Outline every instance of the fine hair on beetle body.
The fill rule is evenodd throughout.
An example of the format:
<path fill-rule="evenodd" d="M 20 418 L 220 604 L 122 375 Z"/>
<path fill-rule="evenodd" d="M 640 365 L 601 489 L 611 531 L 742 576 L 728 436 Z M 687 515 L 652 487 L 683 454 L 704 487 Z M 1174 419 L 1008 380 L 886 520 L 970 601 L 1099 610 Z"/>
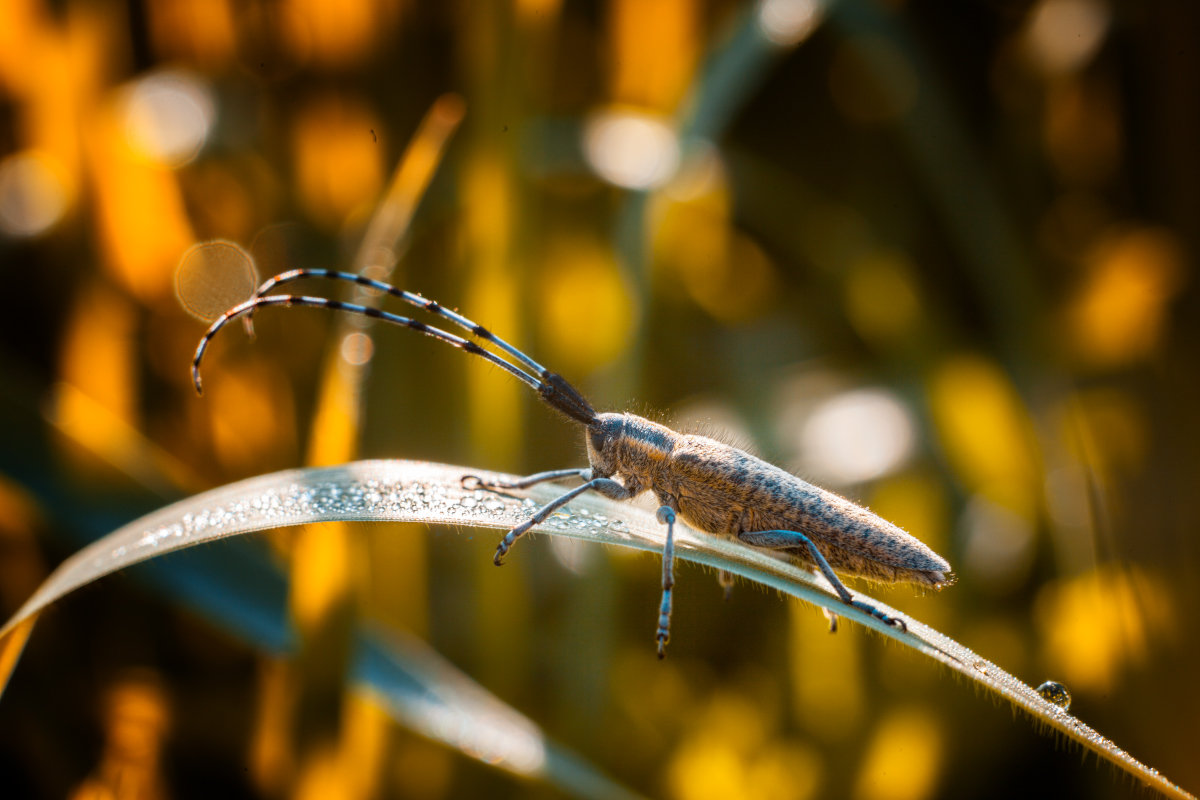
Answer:
<path fill-rule="evenodd" d="M 682 433 L 633 413 L 598 413 L 575 387 L 484 327 L 434 301 L 381 282 L 350 273 L 319 269 L 296 269 L 266 280 L 252 298 L 220 316 L 199 341 L 192 363 L 192 377 L 198 393 L 201 388 L 199 367 L 209 342 L 230 320 L 248 315 L 265 306 L 305 306 L 358 314 L 412 329 L 489 361 L 532 388 L 550 407 L 584 427 L 589 467 L 552 470 L 511 482 L 487 481 L 472 475 L 463 476 L 463 486 L 495 490 L 522 489 L 547 481 L 574 479 L 582 482 L 536 510 L 529 519 L 505 533 L 492 560 L 499 566 L 517 539 L 583 492 L 593 491 L 615 500 L 628 500 L 650 490 L 660 504 L 656 518 L 667 528 L 663 551 L 662 594 L 655 637 L 660 659 L 669 639 L 674 579 L 674 527 L 679 517 L 699 531 L 737 540 L 752 547 L 771 550 L 800 565 L 819 570 L 842 601 L 888 624 L 904 629 L 904 621 L 854 597 L 836 573 L 884 583 L 904 583 L 939 589 L 954 582 L 949 563 L 916 538 L 852 501 L 807 482 L 739 448 L 699 434 Z M 302 279 L 324 279 L 347 282 L 379 290 L 445 319 L 501 352 L 486 349 L 472 340 L 413 319 L 379 309 L 320 297 L 266 294 L 278 286 Z M 730 577 L 722 572 L 721 582 L 728 589 Z"/>

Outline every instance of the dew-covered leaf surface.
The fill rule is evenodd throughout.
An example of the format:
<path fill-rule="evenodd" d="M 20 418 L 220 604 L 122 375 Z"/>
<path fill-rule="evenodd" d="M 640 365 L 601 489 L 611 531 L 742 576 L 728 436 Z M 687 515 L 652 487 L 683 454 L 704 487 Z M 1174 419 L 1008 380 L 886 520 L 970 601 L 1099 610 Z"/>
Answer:
<path fill-rule="evenodd" d="M 286 471 L 252 478 L 186 499 L 144 517 L 99 540 L 63 563 L 0 631 L 0 657 L 12 661 L 29 629 L 29 621 L 42 609 L 64 595 L 96 579 L 142 561 L 208 541 L 249 532 L 317 522 L 354 520 L 432 522 L 473 527 L 510 528 L 562 489 L 550 485 L 505 495 L 461 486 L 464 473 L 486 474 L 460 467 L 409 461 L 362 461 L 335 467 Z M 1051 691 L 1044 695 L 989 661 L 916 620 L 873 599 L 870 604 L 906 622 L 907 631 L 891 627 L 858 610 L 843 605 L 821 577 L 740 544 L 697 533 L 682 525 L 676 532 L 677 557 L 736 574 L 827 609 L 919 651 L 1005 699 L 1037 720 L 1102 756 L 1133 777 L 1170 797 L 1192 796 L 1054 703 L 1060 697 Z M 584 494 L 534 530 L 538 532 L 656 552 L 661 550 L 664 530 L 650 509 Z M 456 716 L 441 724 L 426 713 L 430 735 L 468 750 L 479 743 L 453 742 Z M 472 702 L 474 690 L 459 690 L 448 694 Z"/>

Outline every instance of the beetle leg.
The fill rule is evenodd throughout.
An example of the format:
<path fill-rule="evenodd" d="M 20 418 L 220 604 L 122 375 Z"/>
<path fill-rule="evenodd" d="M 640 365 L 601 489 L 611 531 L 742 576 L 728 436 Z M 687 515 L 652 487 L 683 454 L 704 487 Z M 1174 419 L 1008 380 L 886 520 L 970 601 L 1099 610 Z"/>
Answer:
<path fill-rule="evenodd" d="M 670 624 L 673 601 L 674 572 L 673 568 L 674 554 L 674 530 L 676 519 L 676 513 L 669 505 L 663 505 L 658 510 L 656 516 L 658 521 L 667 526 L 667 530 L 662 559 L 662 593 L 656 635 L 658 659 L 664 658 L 666 645 L 669 640 Z"/>
<path fill-rule="evenodd" d="M 856 600 L 850 592 L 836 575 L 826 559 L 809 537 L 799 531 L 779 530 L 769 530 L 753 532 L 738 532 L 738 539 L 751 546 L 769 549 L 781 549 L 802 547 L 806 548 L 811 558 L 826 579 L 844 603 L 867 613 L 888 625 L 907 631 L 906 625 L 902 619 L 888 615 L 871 605 L 862 601 Z"/>
<path fill-rule="evenodd" d="M 596 478 L 566 492 L 538 509 L 530 518 L 507 532 L 497 548 L 493 560 L 497 567 L 501 565 L 505 556 L 516 540 L 534 526 L 543 522 L 556 510 L 565 505 L 577 496 L 591 489 L 614 499 L 624 499 L 628 497 L 628 490 L 619 483 L 608 478 Z"/>

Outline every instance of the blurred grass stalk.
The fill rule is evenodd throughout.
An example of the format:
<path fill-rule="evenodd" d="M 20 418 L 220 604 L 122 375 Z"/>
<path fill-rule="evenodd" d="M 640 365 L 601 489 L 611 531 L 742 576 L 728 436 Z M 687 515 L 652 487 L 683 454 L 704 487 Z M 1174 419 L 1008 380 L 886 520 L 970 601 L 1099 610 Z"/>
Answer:
<path fill-rule="evenodd" d="M 264 692 L 264 696 L 283 696 L 284 702 L 263 705 L 258 736 L 276 739 L 279 744 L 259 743 L 257 750 L 290 752 L 291 757 L 255 761 L 263 774 L 256 776 L 261 785 L 280 787 L 292 782 L 289 793 L 297 798 L 318 797 L 331 780 L 339 784 L 349 800 L 377 795 L 384 747 L 359 747 L 362 741 L 378 741 L 386 735 L 385 717 L 346 714 L 347 678 L 361 606 L 366 602 L 369 539 L 354 536 L 343 522 L 300 527 L 288 541 L 291 563 L 290 611 L 299 637 L 296 656 L 284 670 L 265 673 L 263 680 L 284 682 L 283 692 Z M 384 196 L 375 209 L 353 262 L 354 272 L 388 283 L 406 248 L 411 222 L 442 160 L 449 141 L 466 112 L 461 98 L 453 94 L 440 97 L 426 114 L 397 164 Z M 373 352 L 368 319 L 340 314 L 322 367 L 306 462 L 313 467 L 353 461 L 357 454 L 362 427 L 363 391 Z M 423 537 L 412 535 L 405 558 L 390 563 L 391 579 L 405 586 L 426 586 Z M 414 604 L 406 611 L 410 628 L 424 631 L 423 605 Z M 380 294 L 356 287 L 354 302 L 377 307 Z M 290 775 L 289 764 L 298 765 L 299 772 Z"/>

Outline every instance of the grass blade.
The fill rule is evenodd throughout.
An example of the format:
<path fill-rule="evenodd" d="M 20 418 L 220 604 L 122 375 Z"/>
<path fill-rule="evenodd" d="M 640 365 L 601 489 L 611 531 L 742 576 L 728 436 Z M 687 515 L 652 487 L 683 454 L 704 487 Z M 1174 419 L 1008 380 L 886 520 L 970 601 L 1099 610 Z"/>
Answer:
<path fill-rule="evenodd" d="M 205 542 L 248 532 L 325 521 L 419 521 L 506 529 L 526 517 L 536 501 L 554 495 L 554 487 L 538 487 L 526 498 L 462 489 L 460 479 L 467 470 L 460 467 L 410 461 L 364 461 L 334 467 L 284 471 L 245 480 L 178 502 L 123 527 L 65 561 L 0 631 L 0 652 L 6 652 L 6 639 L 27 632 L 26 622 L 56 599 L 103 576 L 148 559 Z M 857 610 L 843 605 L 820 577 L 758 551 L 682 527 L 677 530 L 677 557 L 728 571 L 837 613 L 921 652 L 1013 704 L 1041 724 L 1095 752 L 1131 776 L 1166 795 L 1177 798 L 1192 796 L 1002 669 L 922 623 L 873 599 L 871 604 L 906 621 L 907 631 L 896 630 Z M 655 552 L 661 549 L 663 532 L 650 509 L 583 495 L 534 531 Z"/>

